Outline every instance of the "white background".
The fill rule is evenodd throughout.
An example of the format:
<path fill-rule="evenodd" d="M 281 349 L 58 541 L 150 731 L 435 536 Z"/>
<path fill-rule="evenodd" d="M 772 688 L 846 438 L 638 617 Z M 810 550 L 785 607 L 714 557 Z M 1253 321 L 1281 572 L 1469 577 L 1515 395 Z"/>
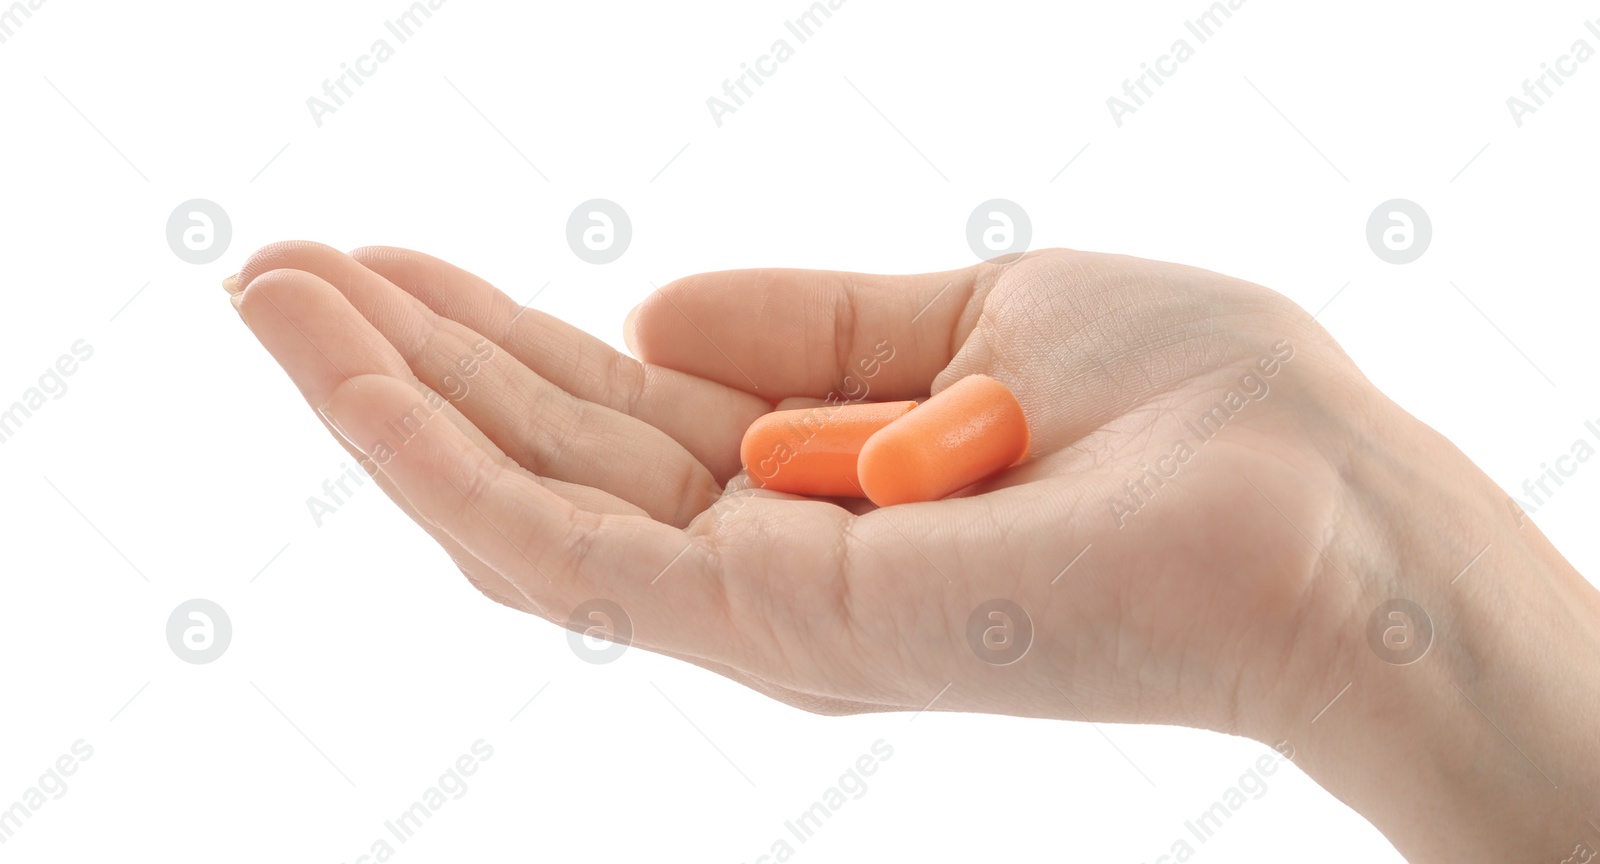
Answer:
<path fill-rule="evenodd" d="M 1251 0 L 1119 129 L 1104 102 L 1180 36 L 1205 3 L 898 3 L 850 0 L 719 129 L 705 102 L 780 37 L 804 1 L 622 4 L 448 2 L 319 129 L 305 102 L 381 36 L 404 2 L 47 2 L 0 46 L 0 278 L 0 408 L 21 396 L 78 339 L 95 353 L 0 451 L 6 565 L 0 611 L 0 808 L 10 804 L 81 737 L 95 752 L 0 851 L 6 861 L 122 860 L 153 849 L 162 861 L 354 861 L 477 738 L 495 748 L 468 787 L 397 851 L 400 860 L 755 860 L 878 738 L 894 748 L 868 787 L 795 852 L 799 861 L 994 860 L 1154 861 L 1267 747 L 1200 731 L 936 714 L 819 719 L 769 701 L 707 672 L 635 650 L 605 667 L 579 661 L 560 628 L 485 601 L 370 483 L 317 528 L 305 503 L 347 460 L 236 316 L 218 285 L 258 245 L 285 238 L 420 247 L 486 276 L 534 305 L 619 344 L 622 316 L 657 284 L 696 271 L 759 265 L 913 273 L 968 264 L 965 221 L 978 201 L 1008 197 L 1031 214 L 1035 244 L 1121 252 L 1200 265 L 1274 287 L 1316 313 L 1381 389 L 1454 441 L 1510 492 L 1568 450 L 1600 412 L 1594 384 L 1598 61 L 1588 62 L 1519 129 L 1505 102 L 1587 32 L 1596 4 L 1323 4 Z M 1395 853 L 1369 825 L 1290 767 L 1198 850 L 1194 861 L 1395 861 Z M 1590 462 L 1533 518 L 1582 572 L 1600 576 L 1600 463 Z M 565 245 L 568 212 L 593 196 L 619 201 L 633 217 L 634 244 L 615 264 L 585 265 Z M 180 663 L 164 641 L 167 614 L 193 596 L 222 603 L 235 628 L 228 653 L 209 666 Z M 1431 213 L 1435 239 L 1416 264 L 1387 265 L 1366 246 L 1365 221 L 1379 201 L 1412 198 Z M 233 218 L 232 247 L 214 265 L 185 264 L 165 245 L 166 218 L 182 200 L 218 201 Z"/>

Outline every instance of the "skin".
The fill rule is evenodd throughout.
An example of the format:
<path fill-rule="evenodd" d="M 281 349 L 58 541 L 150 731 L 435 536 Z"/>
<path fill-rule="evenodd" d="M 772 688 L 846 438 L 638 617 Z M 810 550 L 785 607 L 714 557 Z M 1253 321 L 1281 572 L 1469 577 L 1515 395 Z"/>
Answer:
<path fill-rule="evenodd" d="M 636 645 L 690 661 L 806 711 L 830 714 L 928 709 L 1098 721 L 1185 724 L 1287 746 L 1309 775 L 1373 822 L 1410 861 L 1555 861 L 1600 846 L 1600 596 L 1462 453 L 1378 392 L 1320 326 L 1289 300 L 1262 287 L 1186 266 L 1063 249 L 1031 253 L 1018 261 L 910 277 L 768 269 L 704 274 L 669 283 L 631 313 L 624 328 L 637 360 L 508 297 L 474 275 L 414 251 L 287 242 L 257 251 L 228 285 L 239 313 L 340 441 L 490 598 L 566 625 L 578 604 L 604 597 L 624 609 Z M 748 488 L 737 455 L 742 433 L 763 412 L 847 398 L 922 399 L 975 372 L 1001 379 L 1021 401 L 1033 439 L 1027 461 L 947 500 L 875 509 L 868 503 L 813 500 Z M 1386 661 L 1368 638 L 1368 619 L 1391 598 L 1414 600 L 1432 623 L 1427 653 L 1407 666 Z M 994 598 L 1017 604 L 1033 628 L 1025 655 L 1006 666 L 985 661 L 966 635 L 975 609 Z M 1239 407 L 1208 440 L 1191 426 L 1229 397 Z M 1396 638 L 1419 638 L 1414 620 Z"/>

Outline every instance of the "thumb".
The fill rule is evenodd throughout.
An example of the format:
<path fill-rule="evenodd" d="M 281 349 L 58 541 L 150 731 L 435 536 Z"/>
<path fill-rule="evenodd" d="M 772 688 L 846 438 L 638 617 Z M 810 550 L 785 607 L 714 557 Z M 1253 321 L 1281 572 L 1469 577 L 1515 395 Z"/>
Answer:
<path fill-rule="evenodd" d="M 655 292 L 629 315 L 624 335 L 635 355 L 645 362 L 672 368 L 755 394 L 775 403 L 790 397 L 826 398 L 832 393 L 851 399 L 893 400 L 924 396 L 974 326 L 992 267 L 977 265 L 959 270 L 908 276 L 887 276 L 827 271 L 771 269 L 714 272 L 678 279 Z"/>

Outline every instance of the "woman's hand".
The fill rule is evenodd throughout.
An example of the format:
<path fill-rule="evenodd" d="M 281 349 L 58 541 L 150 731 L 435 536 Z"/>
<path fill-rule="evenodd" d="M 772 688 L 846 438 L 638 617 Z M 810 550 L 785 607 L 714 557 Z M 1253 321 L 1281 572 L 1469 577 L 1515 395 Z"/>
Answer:
<path fill-rule="evenodd" d="M 642 363 L 511 299 L 473 275 L 414 251 L 369 247 L 347 255 L 312 243 L 281 243 L 256 253 L 231 287 L 244 320 L 385 490 L 444 546 L 475 586 L 502 602 L 563 623 L 587 600 L 607 599 L 626 612 L 632 643 L 691 661 L 794 705 L 824 713 L 931 708 L 1074 719 L 1176 723 L 1291 743 L 1329 786 L 1419 855 L 1442 849 L 1424 816 L 1384 802 L 1382 784 L 1350 767 L 1364 721 L 1418 736 L 1444 722 L 1437 697 L 1470 649 L 1438 649 L 1425 705 L 1412 704 L 1417 680 L 1367 642 L 1369 615 L 1395 596 L 1419 601 L 1442 629 L 1480 593 L 1415 583 L 1418 567 L 1462 566 L 1482 542 L 1396 525 L 1396 520 L 1476 520 L 1500 548 L 1476 566 L 1531 557 L 1593 615 L 1595 603 L 1531 527 L 1519 529 L 1488 481 L 1444 441 L 1383 398 L 1300 307 L 1261 287 L 1184 266 L 1073 251 L 1034 252 L 1014 262 L 904 278 L 782 269 L 713 273 L 671 282 L 629 315 L 627 339 Z M 765 411 L 847 399 L 917 400 L 975 372 L 999 378 L 1018 396 L 1030 423 L 1033 450 L 1025 462 L 949 500 L 876 509 L 748 489 L 737 447 L 748 424 Z"/>

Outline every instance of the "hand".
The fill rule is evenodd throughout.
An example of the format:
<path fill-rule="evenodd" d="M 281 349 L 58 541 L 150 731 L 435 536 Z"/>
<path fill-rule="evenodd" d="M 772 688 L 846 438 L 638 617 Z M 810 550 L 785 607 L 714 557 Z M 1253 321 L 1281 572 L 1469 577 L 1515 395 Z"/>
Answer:
<path fill-rule="evenodd" d="M 593 597 L 617 602 L 632 622 L 632 643 L 697 663 L 796 706 L 828 713 L 932 708 L 1076 719 L 1175 723 L 1291 742 L 1332 765 L 1353 743 L 1344 720 L 1311 718 L 1345 683 L 1388 671 L 1364 639 L 1370 611 L 1405 585 L 1389 557 L 1412 561 L 1439 546 L 1389 528 L 1388 501 L 1369 480 L 1377 441 L 1427 452 L 1450 447 L 1378 394 L 1319 326 L 1294 304 L 1261 287 L 1184 266 L 1070 251 L 1035 252 L 1015 262 L 912 277 L 764 270 L 697 275 L 665 286 L 630 315 L 627 339 L 642 363 L 509 298 L 470 274 L 416 252 L 371 247 L 350 254 L 300 242 L 267 247 L 245 264 L 236 301 L 246 322 L 389 494 L 441 543 L 477 587 L 504 603 L 560 621 Z M 1033 430 L 1030 459 L 953 499 L 875 510 L 748 489 L 739 474 L 738 441 L 761 412 L 830 398 L 919 399 L 975 372 L 995 376 L 1016 392 Z M 1346 714 L 1377 716 L 1407 702 L 1406 688 L 1388 683 L 1345 698 Z M 1329 786 L 1349 800 L 1376 801 L 1370 779 L 1331 766 Z M 1413 824 L 1392 807 L 1373 818 L 1396 838 Z M 1020 640 L 1032 629 L 1020 660 L 981 634 Z M 995 599 L 1023 612 L 985 618 Z"/>
<path fill-rule="evenodd" d="M 349 256 L 312 244 L 281 244 L 256 253 L 241 272 L 241 313 L 315 406 L 324 406 L 399 503 L 437 536 L 478 587 L 501 601 L 561 621 L 578 603 L 600 596 L 622 604 L 641 646 L 703 660 L 746 683 L 811 710 L 944 709 L 1179 722 L 1222 728 L 1255 694 L 1281 683 L 1245 656 L 1282 657 L 1295 639 L 1290 623 L 1332 574 L 1272 509 L 1279 507 L 1313 537 L 1326 534 L 1333 472 L 1274 431 L 1304 405 L 1297 395 L 1246 405 L 1221 438 L 1190 459 L 1142 505 L 1121 487 L 1191 434 L 1178 428 L 1248 375 L 1266 389 L 1312 363 L 1309 331 L 1292 306 L 1261 289 L 1170 265 L 1067 253 L 1035 255 L 1015 264 L 900 279 L 789 271 L 711 274 L 671 284 L 636 311 L 629 335 L 645 365 L 510 299 L 469 274 L 415 252 L 368 248 Z M 1033 433 L 1032 458 L 966 497 L 860 515 L 834 505 L 757 491 L 719 492 L 738 470 L 738 443 L 749 422 L 780 400 L 920 398 L 977 371 L 1005 380 L 1023 403 Z M 1024 662 L 1003 668 L 984 663 L 967 643 L 967 620 L 982 603 L 1002 597 L 1025 609 L 1035 631 Z M 412 441 L 396 434 L 418 403 L 429 421 Z M 1267 355 L 1279 358 L 1271 379 L 1254 366 Z M 1253 536 L 1237 536 L 1237 506 Z"/>

